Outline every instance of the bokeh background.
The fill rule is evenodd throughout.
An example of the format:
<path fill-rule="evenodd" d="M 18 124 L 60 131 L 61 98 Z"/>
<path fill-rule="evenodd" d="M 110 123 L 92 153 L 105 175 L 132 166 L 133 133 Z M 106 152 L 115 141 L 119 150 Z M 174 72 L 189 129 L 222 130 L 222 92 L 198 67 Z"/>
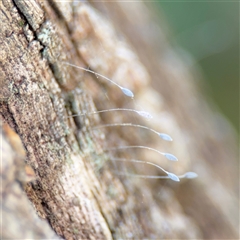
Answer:
<path fill-rule="evenodd" d="M 167 31 L 169 43 L 185 58 L 186 62 L 199 68 L 202 74 L 202 82 L 200 82 L 200 86 L 209 98 L 215 104 L 214 108 L 218 111 L 222 112 L 239 134 L 239 8 L 239 2 L 227 1 L 223 2 L 217 1 L 159 1 L 155 3 L 160 14 L 165 20 L 168 27 Z"/>

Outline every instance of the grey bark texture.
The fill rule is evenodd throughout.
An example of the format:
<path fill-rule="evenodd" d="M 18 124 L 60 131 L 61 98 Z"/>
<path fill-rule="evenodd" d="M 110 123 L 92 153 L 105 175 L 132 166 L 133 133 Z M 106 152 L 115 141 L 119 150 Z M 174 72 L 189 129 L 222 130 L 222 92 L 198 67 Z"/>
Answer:
<path fill-rule="evenodd" d="M 12 0 L 2 0 L 0 4 L 0 55 L 1 139 L 2 165 L 1 172 L 2 190 L 2 239 L 147 239 L 238 239 L 238 184 L 237 149 L 233 131 L 221 116 L 217 116 L 209 109 L 193 79 L 193 73 L 167 44 L 161 25 L 154 22 L 151 11 L 142 2 L 130 3 L 116 2 L 112 3 L 68 1 Z M 159 165 L 178 175 L 188 171 L 198 172 L 199 178 L 192 180 L 183 180 L 178 183 L 167 180 L 150 180 L 124 176 L 119 176 L 116 172 L 125 170 L 136 173 L 155 175 L 163 174 L 156 169 L 113 161 L 113 156 L 146 160 Z M 139 129 L 123 127 L 94 129 L 94 126 L 116 122 L 128 122 L 146 125 L 159 131 L 169 133 L 175 140 L 171 143 L 163 142 L 149 132 Z M 170 164 L 162 157 L 148 151 L 105 151 L 110 148 L 125 145 L 143 145 L 174 153 L 179 158 L 179 162 Z M 133 90 L 135 94 L 134 101 L 123 95 L 120 89 L 93 74 L 68 66 L 65 61 L 88 68 L 108 77 L 120 85 Z M 87 115 L 91 112 L 111 108 L 134 108 L 149 111 L 154 118 L 148 121 L 132 113 L 117 112 Z M 79 113 L 87 113 L 84 117 L 67 117 Z"/>

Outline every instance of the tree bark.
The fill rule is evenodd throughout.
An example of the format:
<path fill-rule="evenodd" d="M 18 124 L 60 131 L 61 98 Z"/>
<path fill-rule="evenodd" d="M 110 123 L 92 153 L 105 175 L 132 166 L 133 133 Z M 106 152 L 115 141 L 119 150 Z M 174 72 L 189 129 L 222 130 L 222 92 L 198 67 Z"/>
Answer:
<path fill-rule="evenodd" d="M 237 193 L 237 171 L 235 167 L 236 151 L 233 133 L 227 123 L 220 126 L 194 85 L 190 71 L 161 38 L 162 45 L 153 52 L 147 44 L 156 45 L 157 37 L 155 32 L 141 33 L 140 27 L 153 21 L 147 9 L 142 3 L 86 3 L 74 1 L 63 2 L 55 1 L 3 0 L 0 4 L 0 75 L 1 79 L 0 94 L 1 99 L 3 168 L 1 174 L 3 183 L 3 232 L 2 239 L 14 238 L 115 239 L 171 238 L 184 239 L 211 238 L 238 238 Z M 174 165 L 169 165 L 161 158 L 161 166 L 169 169 L 179 175 L 187 171 L 194 170 L 201 176 L 196 180 L 174 183 L 169 181 L 145 180 L 120 176 L 114 172 L 125 166 L 112 161 L 117 153 L 108 151 L 112 146 L 135 145 L 149 145 L 158 149 L 159 140 L 150 133 L 122 127 L 117 128 L 93 129 L 97 125 L 114 122 L 129 122 L 147 125 L 160 131 L 170 132 L 174 139 L 173 145 L 160 142 L 160 148 L 176 153 L 180 160 Z M 90 113 L 99 109 L 122 108 L 133 108 L 137 105 L 153 114 L 153 121 L 145 121 L 133 114 L 116 112 L 72 117 L 67 116 L 82 113 Z M 112 79 L 120 85 L 133 90 L 135 94 L 134 101 L 123 95 L 122 90 L 98 77 L 65 64 L 65 61 L 94 70 Z M 124 152 L 123 157 L 141 159 L 159 163 L 159 157 L 146 151 L 140 152 Z M 159 174 L 157 170 L 126 165 L 130 170 L 154 175 Z M 36 217 L 25 195 L 27 195 L 38 215 L 43 221 Z M 132 42 L 136 42 L 135 51 L 123 36 L 120 31 Z M 158 94 L 150 84 L 151 78 L 159 92 Z M 25 192 L 21 192 L 21 186 Z"/>

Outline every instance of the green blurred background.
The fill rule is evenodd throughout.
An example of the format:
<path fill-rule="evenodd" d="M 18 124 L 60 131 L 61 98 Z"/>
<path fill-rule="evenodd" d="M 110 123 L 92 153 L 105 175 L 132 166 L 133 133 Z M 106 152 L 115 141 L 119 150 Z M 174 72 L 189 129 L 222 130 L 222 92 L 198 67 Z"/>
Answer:
<path fill-rule="evenodd" d="M 228 1 L 224 2 L 216 1 L 184 1 L 158 1 L 156 3 L 164 17 L 171 32 L 169 34 L 168 39 L 172 45 L 180 46 L 192 55 L 196 59 L 196 63 L 202 70 L 203 78 L 206 82 L 207 93 L 215 102 L 219 109 L 230 121 L 239 134 L 239 8 L 239 2 L 234 2 Z"/>

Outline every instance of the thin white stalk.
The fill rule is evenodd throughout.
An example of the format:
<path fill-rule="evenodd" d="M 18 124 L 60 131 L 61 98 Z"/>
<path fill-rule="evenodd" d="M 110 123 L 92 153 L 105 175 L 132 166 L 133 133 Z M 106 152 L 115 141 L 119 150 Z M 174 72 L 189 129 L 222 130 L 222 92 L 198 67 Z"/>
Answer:
<path fill-rule="evenodd" d="M 105 151 L 113 151 L 117 150 L 128 149 L 137 148 L 150 150 L 158 153 L 165 156 L 168 160 L 174 161 L 178 161 L 178 160 L 174 155 L 167 153 L 162 152 L 156 149 L 145 146 L 122 146 L 118 147 L 115 147 L 106 149 Z"/>
<path fill-rule="evenodd" d="M 130 173 L 118 172 L 114 171 L 115 174 L 120 175 L 134 177 L 142 178 L 147 179 L 172 179 L 168 176 L 162 176 L 146 175 L 132 174 Z"/>
<path fill-rule="evenodd" d="M 171 180 L 179 182 L 181 178 L 182 180 L 183 178 L 188 179 L 193 179 L 198 177 L 198 175 L 197 174 L 193 172 L 188 172 L 191 173 L 191 176 L 185 175 L 189 173 L 185 173 L 184 175 L 178 176 L 172 173 L 168 172 L 168 175 L 166 176 L 147 175 L 131 174 L 132 173 L 118 172 L 114 171 L 116 174 L 121 175 L 133 177 L 137 177 L 147 179 L 171 179 Z"/>
<path fill-rule="evenodd" d="M 125 127 L 135 127 L 139 128 L 146 129 L 156 134 L 161 138 L 164 140 L 168 141 L 172 141 L 173 139 L 168 135 L 164 133 L 157 132 L 157 131 L 148 127 L 136 124 L 128 123 L 114 123 L 112 124 L 106 124 L 93 127 L 92 128 L 92 129 L 96 129 L 108 127 L 122 126 Z"/>
<path fill-rule="evenodd" d="M 97 111 L 83 113 L 71 115 L 67 117 L 67 118 L 79 116 L 85 116 L 95 114 L 108 112 L 117 111 L 125 111 L 134 112 L 141 116 L 146 118 L 149 119 L 153 118 L 151 114 L 145 111 L 140 111 L 133 109 L 119 108 L 115 108 L 113 109 L 109 109 Z"/>
<path fill-rule="evenodd" d="M 147 175 L 131 174 L 132 173 L 118 172 L 114 171 L 116 174 L 121 175 L 135 177 L 143 178 L 148 179 L 170 179 L 174 181 L 178 182 L 180 181 L 179 177 L 174 174 L 167 171 L 158 165 L 150 162 L 139 160 L 133 159 L 117 158 L 113 158 L 112 162 L 113 161 L 120 161 L 131 162 L 145 164 L 151 165 L 156 167 L 163 171 L 163 172 L 167 174 L 167 176 L 161 176 Z"/>
<path fill-rule="evenodd" d="M 104 79 L 117 86 L 125 95 L 129 97 L 134 98 L 134 95 L 131 90 L 128 89 L 121 86 L 112 80 L 104 76 L 89 69 L 75 65 L 68 62 L 63 62 L 64 64 L 80 69 L 84 71 L 92 73 Z"/>
<path fill-rule="evenodd" d="M 155 167 L 160 169 L 161 170 L 165 173 L 167 174 L 170 173 L 158 165 L 151 162 L 145 161 L 134 159 L 118 158 L 111 158 L 111 161 L 116 161 L 131 162 L 145 164 L 155 166 Z"/>
<path fill-rule="evenodd" d="M 174 174 L 167 171 L 158 165 L 151 162 L 139 160 L 133 159 L 117 158 L 113 158 L 112 162 L 113 161 L 118 161 L 131 162 L 145 164 L 151 165 L 156 167 L 161 170 L 168 175 L 166 176 L 162 176 L 148 175 L 130 174 L 132 173 L 118 172 L 114 171 L 116 174 L 121 175 L 127 176 L 136 177 L 147 179 L 170 179 L 174 181 L 179 182 L 180 180 L 178 176 Z M 188 172 L 191 173 L 192 175 L 192 172 Z M 181 177 L 184 176 L 183 174 Z"/>

